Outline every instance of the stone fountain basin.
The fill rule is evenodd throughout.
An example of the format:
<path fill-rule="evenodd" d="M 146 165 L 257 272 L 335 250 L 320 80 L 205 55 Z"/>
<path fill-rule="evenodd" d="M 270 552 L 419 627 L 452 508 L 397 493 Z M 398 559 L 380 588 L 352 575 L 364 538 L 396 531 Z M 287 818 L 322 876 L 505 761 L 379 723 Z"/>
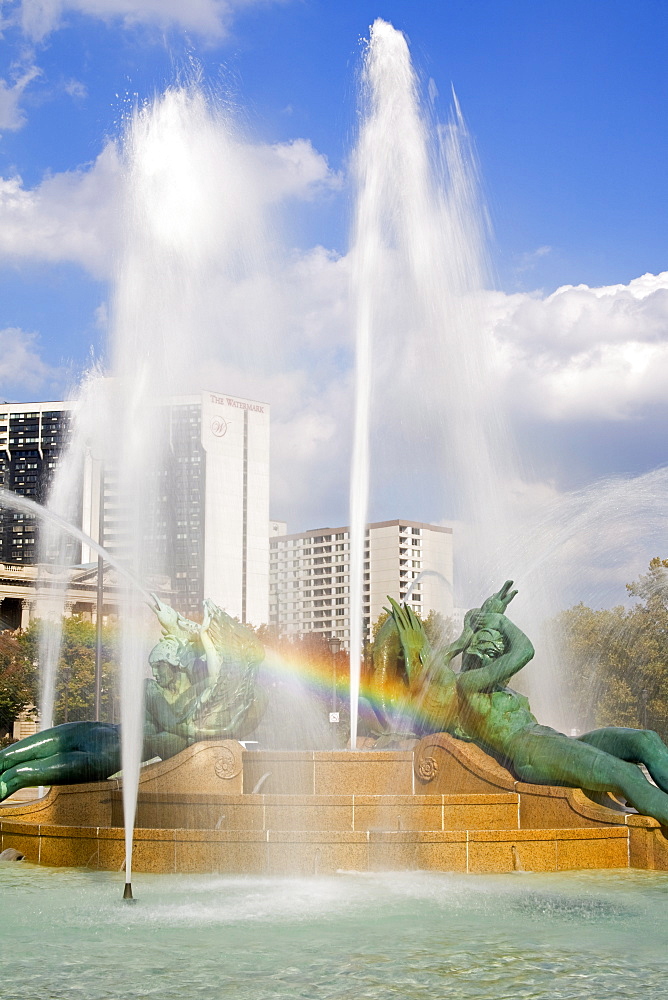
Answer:
<path fill-rule="evenodd" d="M 369 871 L 425 870 L 482 873 L 610 868 L 668 869 L 668 840 L 656 820 L 624 811 L 612 798 L 607 806 L 594 803 L 580 790 L 524 784 L 475 746 L 442 733 L 424 738 L 412 751 L 292 751 L 246 750 L 236 741 L 213 741 L 194 745 L 172 759 L 144 767 L 140 779 L 132 869 L 158 873 L 321 874 L 344 870 Z M 0 849 L 16 848 L 30 861 L 45 865 L 120 870 L 125 862 L 121 781 L 52 787 L 40 800 L 0 805 Z"/>

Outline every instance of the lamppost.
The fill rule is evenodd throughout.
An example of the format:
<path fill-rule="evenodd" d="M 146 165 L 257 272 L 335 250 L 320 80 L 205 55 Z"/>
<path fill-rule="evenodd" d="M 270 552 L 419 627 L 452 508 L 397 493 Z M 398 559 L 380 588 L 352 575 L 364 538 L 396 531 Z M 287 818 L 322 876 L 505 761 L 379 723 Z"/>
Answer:
<path fill-rule="evenodd" d="M 330 722 L 333 726 L 337 726 L 339 722 L 339 714 L 337 706 L 336 675 L 336 668 L 337 656 L 340 650 L 341 645 L 341 641 L 331 634 L 328 644 L 331 656 L 332 670 L 331 712 L 329 716 Z M 333 729 L 333 736 L 337 730 Z"/>

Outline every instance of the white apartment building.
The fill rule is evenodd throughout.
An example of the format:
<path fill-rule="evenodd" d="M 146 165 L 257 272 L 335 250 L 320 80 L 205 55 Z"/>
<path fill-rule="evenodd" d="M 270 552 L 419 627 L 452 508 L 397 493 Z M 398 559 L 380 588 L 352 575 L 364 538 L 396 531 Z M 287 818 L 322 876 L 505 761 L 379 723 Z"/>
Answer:
<path fill-rule="evenodd" d="M 268 621 L 269 405 L 220 393 L 205 392 L 176 398 L 164 406 L 168 444 L 161 482 L 153 524 L 155 548 L 166 571 L 173 604 L 185 615 L 200 612 L 203 598 L 208 597 L 240 620 L 258 624 Z M 43 402 L 0 405 L 0 485 L 42 503 L 47 499 L 49 483 L 70 438 L 72 402 Z M 34 609 L 32 594 L 39 591 L 39 521 L 33 516 L 0 508 L 0 627 L 18 627 L 28 622 Z M 102 470 L 100 462 L 89 454 L 84 464 L 77 525 L 121 560 L 132 541 L 119 504 L 113 470 Z M 91 609 L 95 599 L 94 580 L 75 580 L 77 610 L 89 591 Z M 94 563 L 96 555 L 84 544 L 77 554 L 80 564 Z"/>
<path fill-rule="evenodd" d="M 283 522 L 270 522 L 270 587 L 269 622 L 287 637 L 313 632 L 338 639 L 347 647 L 350 634 L 350 559 L 348 527 L 314 529 L 300 534 L 286 534 Z M 451 528 L 404 520 L 369 523 L 366 534 L 363 593 L 364 601 L 364 620 L 367 638 L 371 638 L 371 628 L 387 604 L 387 595 L 403 601 L 410 592 L 410 603 L 424 618 L 432 609 L 448 616 L 452 614 L 453 549 Z"/>

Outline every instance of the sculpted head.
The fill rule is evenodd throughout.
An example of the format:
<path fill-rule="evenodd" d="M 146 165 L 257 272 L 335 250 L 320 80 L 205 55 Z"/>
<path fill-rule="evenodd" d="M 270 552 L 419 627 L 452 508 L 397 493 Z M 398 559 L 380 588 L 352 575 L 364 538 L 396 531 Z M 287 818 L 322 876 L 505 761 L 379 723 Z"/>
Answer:
<path fill-rule="evenodd" d="M 183 668 L 181 662 L 181 644 L 175 637 L 166 637 L 153 647 L 148 659 L 155 680 L 160 687 L 169 688 L 178 678 L 179 674 Z"/>
<path fill-rule="evenodd" d="M 475 632 L 471 641 L 462 659 L 462 670 L 476 669 L 483 666 L 488 662 L 497 658 L 505 652 L 505 639 L 499 630 L 483 628 Z"/>

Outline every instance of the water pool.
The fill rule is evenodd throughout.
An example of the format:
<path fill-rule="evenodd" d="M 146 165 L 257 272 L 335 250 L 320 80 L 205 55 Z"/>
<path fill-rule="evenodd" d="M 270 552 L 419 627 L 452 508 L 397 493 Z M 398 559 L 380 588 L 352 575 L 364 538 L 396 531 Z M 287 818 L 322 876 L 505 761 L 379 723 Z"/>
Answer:
<path fill-rule="evenodd" d="M 121 902 L 123 874 L 44 868 L 22 863 L 0 863 L 0 888 L 3 904 L 0 916 L 1 996 L 15 1000 L 70 1000 L 122 1000 L 126 998 L 272 1000 L 279 998 L 405 998 L 409 1000 L 503 1000 L 507 998 L 668 998 L 665 955 L 668 936 L 668 873 L 625 871 L 469 876 L 419 872 L 339 875 L 304 879 L 215 876 L 136 876 L 136 904 Z"/>

